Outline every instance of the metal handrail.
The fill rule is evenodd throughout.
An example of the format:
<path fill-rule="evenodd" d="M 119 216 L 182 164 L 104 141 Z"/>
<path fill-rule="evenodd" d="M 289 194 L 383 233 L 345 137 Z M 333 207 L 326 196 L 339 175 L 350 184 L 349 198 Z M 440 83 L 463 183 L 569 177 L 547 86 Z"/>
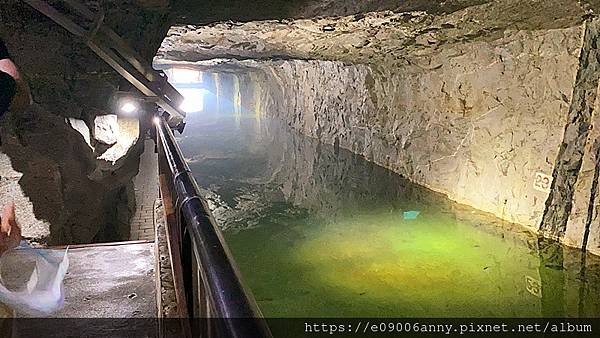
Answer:
<path fill-rule="evenodd" d="M 164 167 L 160 172 L 168 177 L 172 184 L 169 188 L 177 216 L 176 220 L 181 224 L 181 261 L 185 282 L 185 291 L 189 317 L 211 318 L 212 331 L 207 336 L 247 337 L 271 337 L 270 331 L 251 294 L 244 288 L 237 268 L 219 229 L 216 224 L 205 202 L 200 196 L 197 184 L 182 154 L 171 129 L 164 118 L 158 116 L 155 120 L 159 157 Z M 191 278 L 198 279 L 192 282 Z M 195 259 L 190 261 L 190 256 Z"/>
<path fill-rule="evenodd" d="M 239 273 L 219 230 L 204 200 L 200 197 L 199 190 L 175 140 L 171 127 L 177 128 L 181 131 L 184 125 L 185 113 L 178 107 L 184 98 L 167 80 L 163 73 L 154 70 L 118 35 L 103 23 L 103 13 L 94 13 L 78 0 L 56 0 L 61 6 L 55 6 L 46 0 L 23 0 L 27 4 L 48 17 L 71 33 L 83 39 L 85 44 L 124 78 L 166 112 L 164 117 L 158 117 L 156 121 L 156 132 L 161 174 L 168 180 L 164 190 L 163 201 L 169 199 L 169 208 L 175 209 L 176 218 L 167 216 L 167 226 L 180 232 L 166 235 L 176 235 L 172 246 L 169 240 L 170 256 L 174 256 L 173 247 L 177 250 L 177 262 L 173 262 L 173 275 L 178 268 L 182 278 L 174 277 L 174 284 L 178 283 L 176 288 L 183 289 L 184 296 L 178 304 L 186 308 L 179 311 L 184 317 L 203 318 L 215 318 L 206 324 L 199 335 L 192 332 L 194 336 L 258 337 L 271 337 L 270 331 L 256 304 L 255 300 L 242 284 Z M 81 20 L 89 22 L 86 27 L 79 24 Z M 63 11 L 65 6 L 74 11 Z"/>

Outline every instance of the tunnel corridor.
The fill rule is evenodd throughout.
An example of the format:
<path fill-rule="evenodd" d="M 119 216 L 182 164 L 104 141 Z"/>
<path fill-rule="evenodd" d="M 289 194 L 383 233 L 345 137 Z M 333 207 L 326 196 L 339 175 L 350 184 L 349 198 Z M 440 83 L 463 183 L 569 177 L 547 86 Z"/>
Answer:
<path fill-rule="evenodd" d="M 22 237 L 37 250 L 75 248 L 74 273 L 65 277 L 67 303 L 91 307 L 87 300 L 102 301 L 102 290 L 124 304 L 119 318 L 218 318 L 214 325 L 176 324 L 184 331 L 211 335 L 255 332 L 259 336 L 286 336 L 285 319 L 316 318 L 531 318 L 598 318 L 600 314 L 600 223 L 598 193 L 600 166 L 598 91 L 600 76 L 598 1 L 436 0 L 306 0 L 293 2 L 278 0 L 201 2 L 182 0 L 33 1 L 0 0 L 0 34 L 31 90 L 33 101 L 25 112 L 8 111 L 1 122 L 0 207 L 14 202 Z M 109 292 L 88 282 L 93 298 L 77 287 L 86 280 L 96 259 L 107 272 L 113 259 L 133 268 L 125 284 L 113 283 Z M 76 317 L 79 308 L 67 306 L 57 317 Z M 108 305 L 84 317 L 107 317 Z M 250 320 L 235 323 L 232 312 Z M 100 259 L 102 249 L 116 255 Z M 42 6 L 56 6 L 58 14 Z"/>
<path fill-rule="evenodd" d="M 251 92 L 241 96 L 236 89 L 242 75 L 202 73 L 203 105 L 188 115 L 186 129 L 178 141 L 233 254 L 261 309 L 267 317 L 327 317 L 394 316 L 400 313 L 414 317 L 483 316 L 490 317 L 593 316 L 597 309 L 598 257 L 583 254 L 578 250 L 543 241 L 523 227 L 452 201 L 442 194 L 418 185 L 339 146 L 323 144 L 292 129 L 284 122 L 256 113 L 252 98 L 257 96 Z M 538 293 L 530 283 L 554 290 L 564 289 L 564 297 L 554 297 L 554 292 Z M 581 273 L 586 274 L 585 282 L 581 282 Z"/>

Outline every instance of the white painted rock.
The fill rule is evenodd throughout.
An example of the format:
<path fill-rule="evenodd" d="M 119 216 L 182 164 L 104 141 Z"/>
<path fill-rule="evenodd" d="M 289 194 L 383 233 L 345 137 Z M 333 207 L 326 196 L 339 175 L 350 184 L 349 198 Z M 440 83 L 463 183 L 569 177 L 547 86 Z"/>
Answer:
<path fill-rule="evenodd" d="M 94 138 L 98 141 L 108 145 L 112 145 L 117 143 L 118 139 L 119 131 L 119 127 L 117 115 L 112 114 L 108 115 L 100 115 L 94 118 Z"/>
<path fill-rule="evenodd" d="M 92 150 L 94 149 L 92 145 L 91 144 L 91 140 L 90 131 L 87 125 L 83 120 L 73 118 L 69 118 L 65 120 L 67 121 L 67 123 L 74 129 L 81 134 L 85 141 Z"/>

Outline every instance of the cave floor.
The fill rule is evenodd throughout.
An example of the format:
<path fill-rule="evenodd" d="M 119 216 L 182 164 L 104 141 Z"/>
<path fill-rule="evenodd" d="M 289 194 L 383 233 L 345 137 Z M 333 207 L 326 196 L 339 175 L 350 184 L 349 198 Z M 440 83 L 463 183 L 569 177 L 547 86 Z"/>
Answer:
<path fill-rule="evenodd" d="M 65 279 L 65 308 L 52 315 L 56 317 L 130 318 L 151 317 L 156 317 L 155 270 L 154 242 L 122 242 L 109 245 L 94 245 L 86 247 L 69 249 L 70 266 Z"/>
<path fill-rule="evenodd" d="M 155 145 L 153 140 L 144 140 L 144 151 L 140 158 L 139 171 L 134 179 L 135 201 L 135 211 L 130 223 L 130 240 L 153 240 L 155 231 L 154 226 L 154 210 L 159 197 L 158 166 L 158 156 L 155 151 Z"/>
<path fill-rule="evenodd" d="M 152 318 L 157 316 L 154 243 L 145 241 L 124 242 L 73 246 L 68 249 L 69 265 L 64 281 L 65 301 L 62 309 L 52 314 L 52 318 Z M 2 266 L 8 271 L 18 271 L 22 272 L 27 269 L 20 267 Z M 17 314 L 19 318 L 27 315 Z M 55 250 L 64 250 L 62 247 Z"/>

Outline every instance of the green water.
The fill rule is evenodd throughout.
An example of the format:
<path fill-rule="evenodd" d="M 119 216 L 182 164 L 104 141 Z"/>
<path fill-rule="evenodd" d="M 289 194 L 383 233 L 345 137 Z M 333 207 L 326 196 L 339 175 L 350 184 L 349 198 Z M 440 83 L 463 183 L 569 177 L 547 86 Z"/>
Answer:
<path fill-rule="evenodd" d="M 258 121 L 253 118 L 191 117 L 181 144 L 195 176 L 205 192 L 245 281 L 257 300 L 264 315 L 270 317 L 480 317 L 600 316 L 600 262 L 596 257 L 540 240 L 524 230 L 469 208 L 452 203 L 441 195 L 415 185 L 392 173 L 344 150 L 322 145 L 266 120 Z M 420 211 L 416 219 L 404 219 L 404 211 Z"/>

